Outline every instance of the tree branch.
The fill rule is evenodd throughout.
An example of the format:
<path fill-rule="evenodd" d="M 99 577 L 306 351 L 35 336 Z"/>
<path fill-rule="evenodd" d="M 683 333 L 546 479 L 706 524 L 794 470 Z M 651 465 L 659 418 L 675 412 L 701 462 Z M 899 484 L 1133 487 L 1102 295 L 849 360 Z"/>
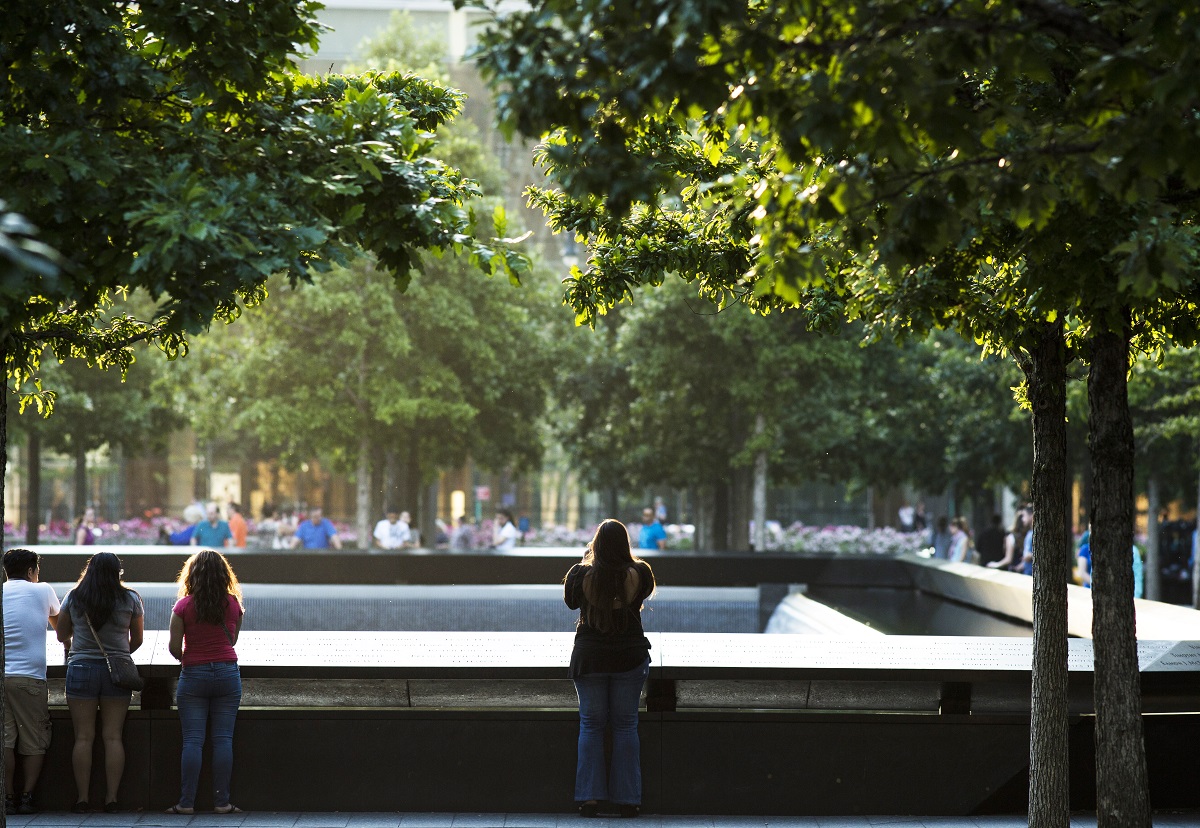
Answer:
<path fill-rule="evenodd" d="M 163 325 L 156 325 L 121 339 L 106 341 L 97 334 L 87 334 L 67 327 L 59 326 L 30 331 L 13 331 L 8 335 L 13 341 L 31 344 L 47 344 L 52 341 L 64 341 L 87 348 L 98 348 L 103 351 L 116 351 L 142 341 L 146 341 L 163 334 L 164 330 Z"/>

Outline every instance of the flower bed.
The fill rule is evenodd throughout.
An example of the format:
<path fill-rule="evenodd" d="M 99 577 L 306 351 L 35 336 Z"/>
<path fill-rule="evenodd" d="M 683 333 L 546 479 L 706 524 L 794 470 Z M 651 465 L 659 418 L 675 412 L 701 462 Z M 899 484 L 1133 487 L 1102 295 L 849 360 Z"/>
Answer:
<path fill-rule="evenodd" d="M 768 524 L 768 550 L 812 553 L 897 555 L 914 553 L 928 545 L 926 533 L 902 533 L 889 527 L 874 529 L 851 526 L 808 526 L 798 522 L 785 528 Z"/>
<path fill-rule="evenodd" d="M 901 533 L 891 528 L 869 529 L 853 526 L 808 526 L 798 522 L 785 528 L 776 522 L 767 522 L 767 551 L 808 553 L 893 555 L 914 553 L 927 546 L 927 536 L 923 533 Z M 574 530 L 561 527 L 551 527 L 540 530 L 533 530 L 525 535 L 524 545 L 528 547 L 581 547 L 588 544 L 596 527 Z M 685 551 L 694 548 L 694 526 L 672 524 L 665 527 L 668 535 L 667 549 Z M 632 542 L 636 545 L 640 524 L 631 524 L 629 528 Z"/>
<path fill-rule="evenodd" d="M 798 522 L 786 527 L 770 520 L 767 525 L 767 551 L 808 553 L 893 555 L 915 553 L 928 545 L 926 533 L 902 533 L 890 528 L 873 529 L 851 526 L 809 526 Z M 112 523 L 98 523 L 99 535 L 97 542 L 103 544 L 157 544 L 161 528 L 173 533 L 184 526 L 182 521 L 155 515 Z M 524 535 L 522 546 L 536 548 L 566 547 L 583 549 L 591 539 L 596 528 L 592 526 L 573 530 L 559 526 L 532 529 Z M 43 544 L 68 544 L 73 542 L 73 525 L 61 520 L 40 529 L 39 542 Z M 694 548 L 694 526 L 671 524 L 666 527 L 668 535 L 668 549 L 686 551 Z M 486 520 L 471 532 L 473 549 L 487 549 L 491 542 L 492 521 Z M 19 545 L 25 537 L 25 525 L 5 525 L 5 539 L 9 545 Z M 345 548 L 354 548 L 357 533 L 350 524 L 335 523 Z M 255 547 L 269 546 L 269 539 L 260 536 L 254 521 L 249 524 L 250 546 Z M 629 525 L 632 543 L 636 546 L 640 524 Z"/>

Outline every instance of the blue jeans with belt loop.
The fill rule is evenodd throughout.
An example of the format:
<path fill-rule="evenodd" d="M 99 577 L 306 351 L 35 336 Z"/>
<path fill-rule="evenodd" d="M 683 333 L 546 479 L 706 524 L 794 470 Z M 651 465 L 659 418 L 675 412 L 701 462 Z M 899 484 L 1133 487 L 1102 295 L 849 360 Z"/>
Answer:
<path fill-rule="evenodd" d="M 643 664 L 632 670 L 620 673 L 591 673 L 577 677 L 574 681 L 579 701 L 580 721 L 575 792 L 575 801 L 604 800 L 617 804 L 639 805 L 641 801 L 640 745 L 638 733 L 638 708 L 641 691 L 648 675 L 650 662 L 648 657 Z M 605 767 L 604 740 L 606 724 L 612 727 L 612 746 L 611 767 Z"/>
<path fill-rule="evenodd" d="M 182 667 L 176 693 L 176 701 L 182 729 L 181 790 L 179 805 L 185 808 L 194 808 L 201 766 L 207 724 L 211 724 L 212 756 L 212 778 L 214 789 L 214 807 L 222 808 L 230 805 L 230 785 L 233 761 L 232 741 L 242 690 L 239 668 L 237 662 L 213 662 Z"/>

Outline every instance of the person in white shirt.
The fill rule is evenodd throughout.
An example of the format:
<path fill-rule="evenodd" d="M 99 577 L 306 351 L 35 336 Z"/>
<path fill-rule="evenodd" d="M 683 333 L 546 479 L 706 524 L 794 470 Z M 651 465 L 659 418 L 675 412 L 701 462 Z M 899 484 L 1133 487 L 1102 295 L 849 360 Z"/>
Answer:
<path fill-rule="evenodd" d="M 403 548 L 411 542 L 412 534 L 408 520 L 409 515 L 406 511 L 402 514 L 393 509 L 389 509 L 386 514 L 386 518 L 378 522 L 374 529 L 373 536 L 378 547 L 387 550 Z"/>
<path fill-rule="evenodd" d="M 51 584 L 39 582 L 40 564 L 38 553 L 24 549 L 11 549 L 2 556 L 7 580 L 3 586 L 4 628 L 5 757 L 6 813 L 30 814 L 35 812 L 32 802 L 32 792 L 38 779 L 49 744 L 51 732 L 46 679 L 47 659 L 46 626 L 56 627 L 61 604 Z M 22 793 L 15 798 L 14 775 L 18 750 L 22 758 Z"/>
<path fill-rule="evenodd" d="M 506 510 L 500 510 L 496 513 L 493 531 L 493 547 L 498 551 L 506 551 L 514 549 L 520 536 L 520 532 L 514 525 L 511 513 Z"/>

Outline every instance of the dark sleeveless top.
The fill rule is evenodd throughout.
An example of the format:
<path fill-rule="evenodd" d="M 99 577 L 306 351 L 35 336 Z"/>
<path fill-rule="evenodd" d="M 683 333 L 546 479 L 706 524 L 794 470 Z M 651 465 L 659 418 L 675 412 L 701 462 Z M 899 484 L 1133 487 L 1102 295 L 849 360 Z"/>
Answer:
<path fill-rule="evenodd" d="M 581 609 L 577 623 L 575 640 L 568 674 L 572 678 L 593 673 L 627 672 L 640 666 L 647 658 L 651 645 L 645 635 L 640 616 L 640 608 L 653 589 L 651 574 L 644 563 L 633 564 L 639 573 L 638 589 L 630 606 L 614 611 L 614 618 L 624 622 L 621 626 L 621 632 L 605 633 L 587 624 L 583 610 L 588 603 L 583 588 L 584 577 L 591 567 L 584 564 L 577 564 L 570 569 L 564 581 L 564 600 L 569 609 Z"/>

